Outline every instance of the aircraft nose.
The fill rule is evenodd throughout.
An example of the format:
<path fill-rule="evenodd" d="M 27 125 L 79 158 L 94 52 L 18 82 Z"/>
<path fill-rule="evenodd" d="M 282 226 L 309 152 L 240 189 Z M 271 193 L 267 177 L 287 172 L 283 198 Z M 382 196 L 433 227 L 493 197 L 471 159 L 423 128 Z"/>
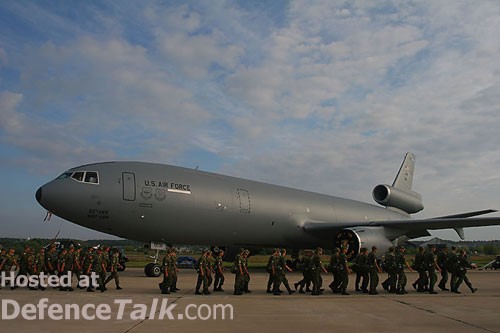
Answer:
<path fill-rule="evenodd" d="M 35 197 L 38 203 L 40 203 L 42 196 L 42 187 L 40 187 L 36 192 Z"/>

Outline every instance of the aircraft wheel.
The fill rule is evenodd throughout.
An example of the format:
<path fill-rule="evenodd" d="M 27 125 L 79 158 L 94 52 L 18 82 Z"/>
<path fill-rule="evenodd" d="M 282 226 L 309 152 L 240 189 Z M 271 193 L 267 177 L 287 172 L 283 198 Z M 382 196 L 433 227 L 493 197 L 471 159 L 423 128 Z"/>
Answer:
<path fill-rule="evenodd" d="M 145 266 L 144 271 L 145 275 L 148 277 L 153 277 L 153 266 L 156 264 L 152 263 L 149 263 Z"/>
<path fill-rule="evenodd" d="M 161 275 L 162 271 L 161 266 L 157 264 L 153 264 L 152 271 L 152 276 L 155 277 L 159 277 Z"/>

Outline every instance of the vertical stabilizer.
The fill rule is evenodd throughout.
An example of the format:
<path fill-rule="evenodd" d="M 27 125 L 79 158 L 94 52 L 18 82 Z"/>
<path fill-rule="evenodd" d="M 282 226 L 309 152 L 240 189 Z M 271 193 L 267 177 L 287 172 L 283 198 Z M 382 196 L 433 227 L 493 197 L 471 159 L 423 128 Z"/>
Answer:
<path fill-rule="evenodd" d="M 372 193 L 373 197 L 376 202 L 389 208 L 394 208 L 410 214 L 416 213 L 420 211 L 424 208 L 422 202 L 421 195 L 411 190 L 412 188 L 413 177 L 415 161 L 415 154 L 407 152 L 405 157 L 393 183 L 392 186 L 386 185 L 378 185 L 374 188 Z"/>
<path fill-rule="evenodd" d="M 415 156 L 413 153 L 407 152 L 398 173 L 395 178 L 392 186 L 399 189 L 407 191 L 411 191 L 412 187 L 413 178 L 415 162 Z"/>

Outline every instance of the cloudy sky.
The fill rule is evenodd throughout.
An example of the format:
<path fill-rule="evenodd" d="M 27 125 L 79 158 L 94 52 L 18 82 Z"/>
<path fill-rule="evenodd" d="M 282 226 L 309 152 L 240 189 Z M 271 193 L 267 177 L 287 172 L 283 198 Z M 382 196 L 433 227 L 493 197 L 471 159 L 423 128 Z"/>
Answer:
<path fill-rule="evenodd" d="M 50 223 L 41 222 L 46 214 L 33 197 L 37 188 L 72 166 L 105 160 L 137 160 L 173 164 L 356 199 L 372 203 L 371 190 L 378 183 L 391 183 L 406 151 L 413 151 L 417 156 L 414 190 L 422 194 L 426 210 L 414 216 L 423 218 L 489 208 L 500 208 L 500 3 L 496 1 L 227 1 L 0 1 L 0 237 L 52 237 L 60 229 L 60 237 L 93 238 L 104 236 L 54 217 Z M 466 239 L 500 239 L 500 226 L 466 229 Z M 439 231 L 432 235 L 454 240 L 459 239 L 453 231 Z"/>

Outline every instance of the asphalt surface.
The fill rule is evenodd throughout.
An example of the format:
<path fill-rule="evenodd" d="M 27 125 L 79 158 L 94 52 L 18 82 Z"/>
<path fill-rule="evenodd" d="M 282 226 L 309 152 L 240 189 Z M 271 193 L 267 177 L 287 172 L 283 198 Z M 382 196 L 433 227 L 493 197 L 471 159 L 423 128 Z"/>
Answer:
<path fill-rule="evenodd" d="M 234 274 L 226 273 L 225 292 L 216 292 L 205 296 L 193 295 L 197 276 L 194 270 L 184 269 L 179 272 L 179 292 L 168 295 L 161 295 L 158 286 L 161 278 L 146 278 L 142 269 L 128 269 L 120 274 L 122 290 L 115 290 L 113 280 L 108 286 L 108 291 L 88 293 L 84 290 L 65 291 L 49 288 L 44 291 L 32 291 L 26 288 L 11 290 L 7 287 L 0 290 L 1 308 L 0 332 L 157 332 L 161 331 L 178 332 L 324 332 L 436 332 L 500 332 L 500 271 L 472 271 L 468 273 L 469 278 L 478 291 L 473 295 L 463 283 L 461 287 L 462 295 L 442 291 L 437 295 L 416 292 L 409 286 L 407 295 L 394 295 L 379 289 L 380 294 L 375 296 L 353 292 L 354 275 L 350 275 L 349 296 L 334 295 L 327 289 L 323 295 L 298 294 L 275 296 L 264 292 L 268 276 L 264 271 L 252 272 L 251 293 L 240 296 L 233 296 Z M 299 273 L 292 273 L 288 275 L 291 284 L 300 279 Z M 409 285 L 416 279 L 416 273 L 407 273 Z M 324 285 L 329 285 L 332 276 L 324 274 Z M 381 274 L 382 281 L 386 274 Z"/>

